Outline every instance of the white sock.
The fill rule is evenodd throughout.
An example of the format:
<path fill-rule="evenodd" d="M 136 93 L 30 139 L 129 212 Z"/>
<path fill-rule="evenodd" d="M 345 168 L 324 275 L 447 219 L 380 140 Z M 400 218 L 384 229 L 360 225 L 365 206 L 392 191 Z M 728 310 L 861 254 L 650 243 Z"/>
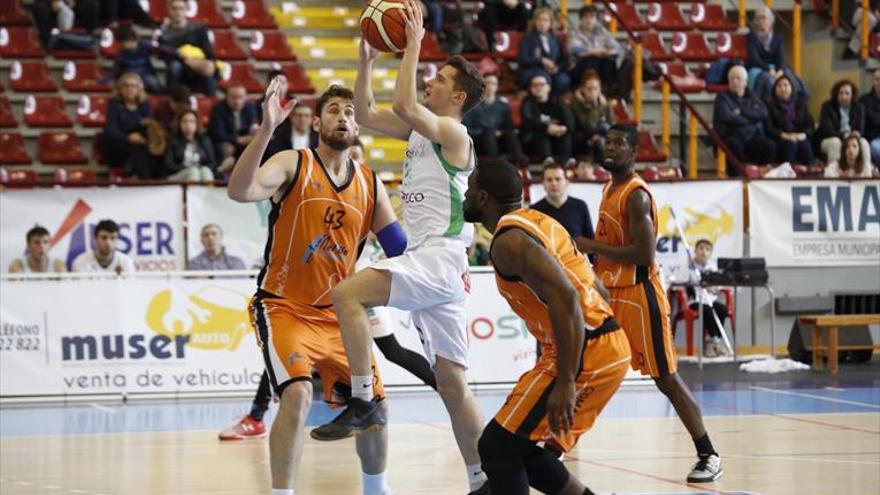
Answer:
<path fill-rule="evenodd" d="M 388 489 L 388 485 L 386 472 L 375 474 L 362 473 L 363 495 L 384 495 Z"/>
<path fill-rule="evenodd" d="M 294 495 L 294 490 L 292 489 L 277 489 L 273 488 L 271 491 L 271 495 Z"/>
<path fill-rule="evenodd" d="M 483 471 L 480 464 L 475 464 L 471 465 L 467 465 L 466 467 L 470 491 L 478 490 L 488 479 L 486 475 Z"/>
<path fill-rule="evenodd" d="M 351 375 L 352 397 L 361 399 L 365 401 L 371 401 L 373 394 L 373 375 L 365 375 L 363 376 Z"/>

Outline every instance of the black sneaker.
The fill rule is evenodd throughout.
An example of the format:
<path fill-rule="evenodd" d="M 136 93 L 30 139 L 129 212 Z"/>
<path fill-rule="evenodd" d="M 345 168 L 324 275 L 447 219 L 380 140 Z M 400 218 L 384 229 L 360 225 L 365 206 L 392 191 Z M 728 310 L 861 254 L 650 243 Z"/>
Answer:
<path fill-rule="evenodd" d="M 350 437 L 360 433 L 378 430 L 387 424 L 387 418 L 378 405 L 380 399 L 374 398 L 368 402 L 358 398 L 350 398 L 347 405 L 346 409 L 329 423 L 313 429 L 310 434 L 311 438 L 321 441 L 334 441 Z"/>
<path fill-rule="evenodd" d="M 491 495 L 490 492 L 489 487 L 489 483 L 487 480 L 481 487 L 476 490 L 469 493 L 468 495 Z"/>

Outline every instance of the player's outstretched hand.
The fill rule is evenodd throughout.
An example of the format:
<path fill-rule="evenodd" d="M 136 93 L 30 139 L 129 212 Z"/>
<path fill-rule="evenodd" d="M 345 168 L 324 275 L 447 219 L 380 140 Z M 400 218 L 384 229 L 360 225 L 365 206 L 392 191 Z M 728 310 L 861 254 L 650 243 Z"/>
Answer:
<path fill-rule="evenodd" d="M 419 3 L 414 0 L 406 0 L 405 5 L 404 14 L 407 49 L 416 48 L 420 48 L 422 39 L 425 33 L 423 13 Z"/>
<path fill-rule="evenodd" d="M 370 45 L 366 38 L 361 37 L 360 42 L 359 52 L 360 62 L 371 62 L 377 58 L 380 52 Z"/>
<path fill-rule="evenodd" d="M 287 118 L 296 104 L 296 100 L 292 99 L 282 106 L 282 99 L 284 96 L 280 83 L 277 78 L 271 81 L 266 91 L 265 97 L 262 104 L 263 114 L 263 120 L 262 125 L 268 127 L 272 132 Z"/>
<path fill-rule="evenodd" d="M 548 399 L 547 412 L 551 431 L 556 434 L 560 434 L 568 432 L 571 428 L 573 424 L 575 407 L 576 393 L 574 382 L 569 382 L 557 381 L 552 390 Z"/>

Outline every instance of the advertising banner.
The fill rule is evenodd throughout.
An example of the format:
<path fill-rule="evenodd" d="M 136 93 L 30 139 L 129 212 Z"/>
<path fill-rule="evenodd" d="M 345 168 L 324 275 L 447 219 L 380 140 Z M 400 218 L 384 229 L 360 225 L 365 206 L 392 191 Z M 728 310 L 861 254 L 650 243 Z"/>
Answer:
<path fill-rule="evenodd" d="M 120 226 L 117 249 L 133 258 L 137 271 L 171 271 L 184 269 L 183 210 L 183 190 L 178 186 L 159 187 L 95 188 L 0 190 L 0 223 L 3 233 L 0 237 L 0 266 L 4 272 L 12 260 L 24 256 L 26 243 L 25 233 L 37 224 L 50 231 L 50 256 L 65 261 L 69 270 L 75 258 L 87 250 L 94 248 L 94 227 L 102 219 L 112 219 Z"/>
<path fill-rule="evenodd" d="M 264 249 L 267 236 L 268 217 L 271 206 L 268 200 L 252 203 L 239 203 L 230 199 L 225 188 L 190 186 L 187 190 L 187 260 L 193 259 L 202 252 L 201 233 L 204 227 L 211 224 L 219 226 L 223 234 L 223 243 L 227 254 L 241 258 L 246 268 L 258 268 L 262 266 Z"/>
<path fill-rule="evenodd" d="M 658 210 L 658 234 L 656 250 L 657 260 L 667 274 L 687 268 L 687 253 L 673 217 L 674 213 L 689 245 L 693 247 L 698 240 L 707 239 L 714 244 L 713 257 L 741 257 L 743 253 L 743 198 L 742 183 L 738 181 L 698 181 L 673 183 L 652 183 L 648 185 L 656 201 Z M 598 220 L 603 184 L 589 183 L 571 183 L 568 190 L 569 195 L 587 202 L 594 227 Z M 530 187 L 531 200 L 533 204 L 546 196 L 542 184 L 535 184 Z"/>
<path fill-rule="evenodd" d="M 753 181 L 749 183 L 751 251 L 755 256 L 765 257 L 769 266 L 876 266 L 880 257 L 880 180 L 864 181 Z"/>

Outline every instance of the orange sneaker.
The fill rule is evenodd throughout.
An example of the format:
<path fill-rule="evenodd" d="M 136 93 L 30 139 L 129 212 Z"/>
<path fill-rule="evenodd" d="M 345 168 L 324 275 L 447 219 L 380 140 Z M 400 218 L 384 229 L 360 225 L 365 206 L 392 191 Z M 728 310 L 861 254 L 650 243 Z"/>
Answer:
<path fill-rule="evenodd" d="M 267 433 L 264 421 L 255 421 L 251 416 L 247 415 L 238 422 L 220 432 L 219 439 L 224 441 L 231 440 L 241 440 L 249 438 L 260 438 L 266 436 Z"/>

